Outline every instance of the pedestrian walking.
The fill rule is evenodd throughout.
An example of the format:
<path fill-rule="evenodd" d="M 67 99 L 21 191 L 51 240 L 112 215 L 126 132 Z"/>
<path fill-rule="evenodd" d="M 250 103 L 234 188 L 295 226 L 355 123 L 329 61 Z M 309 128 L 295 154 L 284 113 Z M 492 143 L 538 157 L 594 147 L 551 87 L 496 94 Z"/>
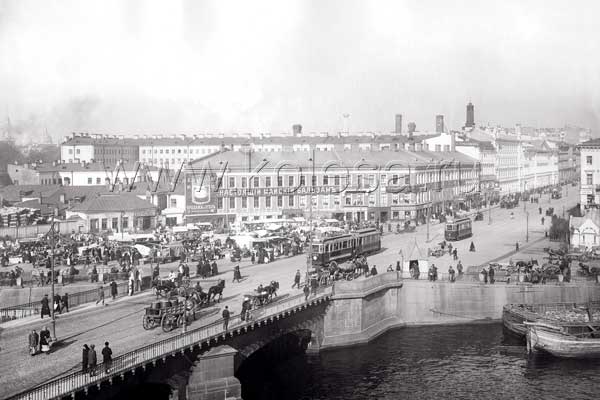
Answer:
<path fill-rule="evenodd" d="M 455 271 L 452 266 L 453 265 L 450 265 L 448 271 L 450 283 L 454 283 L 456 279 L 455 276 Z"/>
<path fill-rule="evenodd" d="M 102 302 L 102 305 L 105 305 L 104 300 L 104 290 L 103 285 L 100 285 L 98 289 L 98 297 L 96 303 L 95 302 L 96 306 L 99 302 Z"/>
<path fill-rule="evenodd" d="M 44 353 L 49 354 L 50 350 L 50 332 L 46 326 L 45 325 L 39 335 L 40 351 Z"/>
<path fill-rule="evenodd" d="M 402 272 L 402 266 L 400 261 L 398 260 L 396 264 L 396 271 L 400 272 L 401 274 Z"/>
<path fill-rule="evenodd" d="M 67 314 L 69 311 L 69 299 L 67 291 L 61 298 L 61 307 L 60 311 L 61 313 L 63 312 L 61 311 L 66 309 Z"/>
<path fill-rule="evenodd" d="M 457 251 L 456 247 L 455 249 L 454 247 L 453 253 L 453 257 L 454 261 L 458 260 Z"/>
<path fill-rule="evenodd" d="M 541 224 L 544 225 L 545 219 L 543 216 L 541 219 Z"/>
<path fill-rule="evenodd" d="M 114 302 L 118 294 L 118 288 L 117 284 L 114 279 L 109 283 L 111 296 Z"/>
<path fill-rule="evenodd" d="M 307 301 L 310 293 L 310 290 L 307 282 L 304 286 L 303 290 L 305 297 L 305 301 Z"/>
<path fill-rule="evenodd" d="M 370 275 L 373 276 L 377 275 L 378 273 L 377 268 L 376 270 L 376 265 L 373 265 L 372 269 L 371 267 Z"/>
<path fill-rule="evenodd" d="M 301 274 L 299 269 L 297 269 L 297 271 L 294 277 L 294 283 L 292 286 L 292 290 L 294 287 L 298 287 L 296 288 L 300 289 L 300 286 Z"/>
<path fill-rule="evenodd" d="M 495 280 L 494 278 L 495 274 L 495 273 L 494 269 L 492 265 L 490 265 L 488 274 L 489 276 L 489 280 L 490 284 L 494 284 Z"/>
<path fill-rule="evenodd" d="M 222 313 L 223 321 L 223 328 L 225 332 L 228 330 L 228 326 L 230 318 L 230 312 L 227 305 L 225 308 Z"/>
<path fill-rule="evenodd" d="M 89 348 L 87 344 L 85 344 L 83 345 L 82 354 L 82 371 L 83 373 L 87 373 L 88 369 L 88 358 Z"/>
<path fill-rule="evenodd" d="M 128 295 L 131 296 L 133 295 L 134 291 L 134 284 L 135 280 L 134 277 L 130 277 L 129 281 L 128 282 Z"/>
<path fill-rule="evenodd" d="M 47 294 L 45 294 L 41 301 L 41 318 L 42 320 L 45 315 L 51 316 L 51 313 L 49 305 L 49 299 Z"/>
<path fill-rule="evenodd" d="M 515 246 L 516 252 L 520 251 L 519 250 L 519 243 L 517 242 L 516 241 Z"/>
<path fill-rule="evenodd" d="M 471 252 L 475 252 L 475 246 L 473 241 L 471 241 L 470 247 L 469 251 Z"/>
<path fill-rule="evenodd" d="M 53 308 L 56 314 L 56 312 L 62 313 L 61 312 L 61 298 L 59 294 L 58 293 L 54 295 L 53 302 Z"/>
<path fill-rule="evenodd" d="M 463 274 L 463 266 L 461 262 L 462 261 L 458 261 L 457 268 L 458 275 L 460 278 Z"/>
<path fill-rule="evenodd" d="M 97 355 L 95 349 L 95 345 L 91 343 L 88 353 L 88 369 L 91 377 L 96 375 L 97 358 Z"/>
<path fill-rule="evenodd" d="M 28 338 L 30 355 L 32 356 L 36 355 L 38 351 L 39 341 L 39 337 L 38 333 L 34 330 L 33 329 L 30 333 Z"/>
<path fill-rule="evenodd" d="M 484 266 L 481 271 L 481 273 L 483 277 L 484 284 L 487 284 L 488 282 L 488 271 Z"/>
<path fill-rule="evenodd" d="M 105 373 L 106 373 L 110 372 L 110 370 L 112 363 L 112 351 L 110 347 L 109 346 L 109 342 L 105 342 L 105 346 L 102 350 L 103 362 Z"/>
<path fill-rule="evenodd" d="M 317 294 L 318 282 L 316 277 L 314 276 L 312 276 L 310 281 L 311 289 L 311 293 L 312 295 L 316 295 Z"/>

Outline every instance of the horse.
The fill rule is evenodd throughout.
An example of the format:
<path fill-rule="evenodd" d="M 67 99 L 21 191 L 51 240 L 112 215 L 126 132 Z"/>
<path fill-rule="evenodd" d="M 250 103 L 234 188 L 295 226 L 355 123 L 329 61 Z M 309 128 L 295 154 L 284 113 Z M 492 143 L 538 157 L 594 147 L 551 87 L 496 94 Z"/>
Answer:
<path fill-rule="evenodd" d="M 273 296 L 277 297 L 277 293 L 276 292 L 279 288 L 279 282 L 275 281 L 271 281 L 271 282 L 268 286 L 264 287 L 264 289 L 267 293 L 268 298 L 270 301 L 273 297 Z"/>
<path fill-rule="evenodd" d="M 217 285 L 213 286 L 211 286 L 208 292 L 208 302 L 210 303 L 211 299 L 216 301 L 219 302 L 222 297 L 222 293 L 224 288 L 225 288 L 225 280 L 221 279 L 220 278 Z M 216 295 L 220 296 L 218 300 L 216 300 Z"/>

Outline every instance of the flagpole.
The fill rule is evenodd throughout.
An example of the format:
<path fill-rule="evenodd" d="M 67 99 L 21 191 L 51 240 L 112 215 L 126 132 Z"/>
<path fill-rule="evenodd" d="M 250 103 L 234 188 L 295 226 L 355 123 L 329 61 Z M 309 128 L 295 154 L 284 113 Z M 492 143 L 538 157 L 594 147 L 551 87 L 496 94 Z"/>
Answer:
<path fill-rule="evenodd" d="M 50 232 L 51 258 L 51 326 L 52 342 L 56 341 L 55 307 L 54 303 L 55 293 L 55 250 L 56 244 L 54 228 L 55 228 L 55 218 L 53 214 L 51 229 Z"/>

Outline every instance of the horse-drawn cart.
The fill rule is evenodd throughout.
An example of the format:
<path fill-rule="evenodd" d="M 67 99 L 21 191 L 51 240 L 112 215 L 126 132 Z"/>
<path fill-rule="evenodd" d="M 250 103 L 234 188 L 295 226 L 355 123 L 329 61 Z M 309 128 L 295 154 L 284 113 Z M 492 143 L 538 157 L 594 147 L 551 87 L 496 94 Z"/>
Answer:
<path fill-rule="evenodd" d="M 175 297 L 174 299 L 157 301 L 152 302 L 151 306 L 146 308 L 142 323 L 144 330 L 150 330 L 160 325 L 165 333 L 182 326 L 185 322 L 186 314 L 186 301 L 179 302 Z"/>

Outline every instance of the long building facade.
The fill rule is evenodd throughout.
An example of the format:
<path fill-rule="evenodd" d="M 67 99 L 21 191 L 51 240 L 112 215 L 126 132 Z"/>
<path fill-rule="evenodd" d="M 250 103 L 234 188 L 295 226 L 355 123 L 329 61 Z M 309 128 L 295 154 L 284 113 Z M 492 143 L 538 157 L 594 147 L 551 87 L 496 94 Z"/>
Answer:
<path fill-rule="evenodd" d="M 426 151 L 400 151 L 348 151 L 344 152 L 308 151 L 268 153 L 248 151 L 244 152 L 228 151 L 204 158 L 191 164 L 185 172 L 186 222 L 211 222 L 221 225 L 247 221 L 288 217 L 322 217 L 357 222 L 366 220 L 391 221 L 424 220 L 427 214 L 433 216 L 448 208 L 454 199 L 473 195 L 479 191 L 480 166 L 476 160 L 457 152 L 438 153 Z"/>

